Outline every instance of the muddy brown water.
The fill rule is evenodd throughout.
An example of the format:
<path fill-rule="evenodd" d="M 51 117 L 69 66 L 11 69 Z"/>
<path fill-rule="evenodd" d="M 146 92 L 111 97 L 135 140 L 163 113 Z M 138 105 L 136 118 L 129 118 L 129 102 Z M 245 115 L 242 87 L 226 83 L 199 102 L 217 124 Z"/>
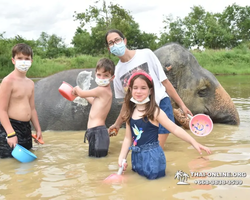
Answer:
<path fill-rule="evenodd" d="M 0 159 L 0 200 L 31 199 L 51 199 L 55 200 L 72 199 L 108 199 L 113 200 L 122 199 L 156 199 L 213 200 L 222 199 L 229 200 L 233 199 L 248 200 L 250 195 L 250 91 L 249 87 L 250 81 L 249 76 L 226 76 L 217 78 L 233 99 L 239 113 L 241 122 L 240 126 L 235 126 L 215 124 L 212 133 L 205 137 L 198 137 L 189 132 L 197 141 L 210 147 L 214 153 L 207 155 L 204 152 L 202 157 L 194 150 L 192 146 L 177 138 L 174 135 L 170 135 L 165 145 L 165 154 L 167 161 L 166 177 L 156 180 L 148 180 L 131 171 L 130 154 L 128 156 L 128 170 L 122 175 L 123 179 L 118 182 L 103 183 L 104 179 L 118 170 L 117 161 L 125 131 L 125 129 L 121 129 L 117 137 L 112 137 L 108 157 L 97 159 L 88 157 L 88 144 L 83 143 L 83 138 L 85 131 L 69 131 L 61 132 L 49 131 L 43 132 L 45 144 L 41 145 L 34 144 L 32 151 L 38 158 L 34 161 L 29 163 L 21 163 L 14 159 Z M 176 175 L 179 170 L 190 176 L 181 180 L 181 176 Z M 230 175 L 234 177 L 227 177 Z"/>

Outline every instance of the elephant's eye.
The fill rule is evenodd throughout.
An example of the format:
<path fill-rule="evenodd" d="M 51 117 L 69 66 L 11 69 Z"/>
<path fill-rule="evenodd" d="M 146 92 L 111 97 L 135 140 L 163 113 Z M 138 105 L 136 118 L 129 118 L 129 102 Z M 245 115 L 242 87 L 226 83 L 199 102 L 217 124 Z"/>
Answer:
<path fill-rule="evenodd" d="M 207 92 L 208 88 L 207 87 L 203 87 L 199 89 L 201 90 L 198 91 L 198 95 L 201 97 L 203 97 L 207 96 Z"/>

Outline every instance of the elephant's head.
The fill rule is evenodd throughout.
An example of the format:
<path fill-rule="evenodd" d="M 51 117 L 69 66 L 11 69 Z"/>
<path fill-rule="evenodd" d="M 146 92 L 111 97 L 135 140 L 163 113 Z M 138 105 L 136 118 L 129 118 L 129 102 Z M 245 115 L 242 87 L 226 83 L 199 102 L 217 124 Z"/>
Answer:
<path fill-rule="evenodd" d="M 236 125 L 240 124 L 239 116 L 236 108 L 229 95 L 220 84 L 216 78 L 212 73 L 205 69 L 201 67 L 193 55 L 187 50 L 181 46 L 174 43 L 170 43 L 158 49 L 154 52 L 160 61 L 163 67 L 168 78 L 187 107 L 191 110 L 194 115 L 201 113 L 206 114 L 210 116 L 214 123 L 218 123 Z M 177 106 L 173 101 L 173 107 L 176 108 Z"/>

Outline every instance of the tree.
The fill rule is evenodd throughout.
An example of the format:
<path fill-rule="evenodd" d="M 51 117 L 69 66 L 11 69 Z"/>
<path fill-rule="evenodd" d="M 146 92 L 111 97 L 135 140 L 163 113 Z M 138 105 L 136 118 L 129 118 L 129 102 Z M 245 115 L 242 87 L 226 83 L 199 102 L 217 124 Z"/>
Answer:
<path fill-rule="evenodd" d="M 195 7 L 191 7 L 192 12 L 189 13 L 187 17 L 184 18 L 183 23 L 185 25 L 186 29 L 185 34 L 185 38 L 189 40 L 190 41 L 189 46 L 197 46 L 198 49 L 204 45 L 204 37 L 206 28 L 205 25 L 205 19 L 206 13 L 204 9 L 200 6 L 193 6 Z"/>
<path fill-rule="evenodd" d="M 219 14 L 217 14 L 207 13 L 204 20 L 205 26 L 204 44 L 202 45 L 206 48 L 215 49 L 230 47 L 228 41 L 231 41 L 233 38 L 232 34 L 228 31 L 228 28 L 223 26 L 219 23 L 219 20 L 221 15 Z"/>
<path fill-rule="evenodd" d="M 43 58 L 57 58 L 57 57 L 66 55 L 67 49 L 65 44 L 62 38 L 54 34 L 50 35 L 44 32 L 42 32 L 38 40 L 36 41 L 37 45 L 37 53 Z"/>
<path fill-rule="evenodd" d="M 171 14 L 167 16 L 165 16 L 165 20 L 164 18 L 163 23 L 165 23 L 165 25 L 163 28 L 164 31 L 161 33 L 160 42 L 159 41 L 160 46 L 170 42 L 175 42 L 187 47 L 189 46 L 189 43 L 185 41 L 184 32 L 185 34 L 184 28 L 185 28 L 182 21 L 178 16 L 174 22 L 174 20 L 172 15 Z"/>
<path fill-rule="evenodd" d="M 232 37 L 230 41 L 230 47 L 234 47 L 238 45 L 242 42 L 246 42 L 249 41 L 250 37 L 250 16 L 250 8 L 249 6 L 243 7 L 239 6 L 234 3 L 232 6 L 228 6 L 223 12 L 220 17 L 219 21 L 222 27 L 227 27 L 227 31 L 231 33 Z"/>
<path fill-rule="evenodd" d="M 13 44 L 11 40 L 9 39 L 4 38 L 4 36 L 5 32 L 1 34 L 0 35 L 0 71 L 6 71 L 6 69 L 10 71 L 12 68 L 13 70 L 13 64 L 11 62 L 11 52 L 12 44 Z"/>
<path fill-rule="evenodd" d="M 93 53 L 91 48 L 93 45 L 90 34 L 88 33 L 86 29 L 84 30 L 79 27 L 78 27 L 72 40 L 71 44 L 75 46 L 74 47 L 77 53 L 80 54 L 84 54 L 88 55 Z"/>
<path fill-rule="evenodd" d="M 82 52 L 88 52 L 92 55 L 99 54 L 104 54 L 107 50 L 105 44 L 105 35 L 108 30 L 113 29 L 118 29 L 124 34 L 128 41 L 127 46 L 133 48 L 146 47 L 154 47 L 153 43 L 156 37 L 154 34 L 141 33 L 138 23 L 135 22 L 129 11 L 127 11 L 117 4 L 113 4 L 112 2 L 107 6 L 105 0 L 97 0 L 94 6 L 89 6 L 89 9 L 82 13 L 75 12 L 74 16 L 75 20 L 80 21 L 80 27 L 78 27 L 72 42 L 73 45 Z M 83 42 L 86 38 L 86 43 L 84 44 Z M 102 5 L 98 7 L 101 1 Z"/>
<path fill-rule="evenodd" d="M 12 70 L 13 70 L 13 65 L 11 61 L 12 54 L 11 51 L 13 47 L 14 46 L 19 43 L 24 43 L 30 45 L 33 50 L 33 52 L 35 52 L 36 46 L 36 42 L 32 40 L 27 40 L 22 37 L 19 35 L 17 35 L 13 38 L 8 38 L 10 39 L 4 38 L 4 33 L 0 34 L 0 69 L 2 72 L 3 70 L 6 75 Z"/>

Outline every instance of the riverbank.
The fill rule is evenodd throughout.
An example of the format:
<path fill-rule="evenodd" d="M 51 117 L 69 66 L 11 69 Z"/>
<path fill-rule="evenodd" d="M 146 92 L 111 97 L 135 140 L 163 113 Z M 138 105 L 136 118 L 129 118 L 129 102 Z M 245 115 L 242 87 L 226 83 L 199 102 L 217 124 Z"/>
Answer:
<path fill-rule="evenodd" d="M 215 75 L 250 75 L 250 52 L 249 48 L 241 48 L 243 49 L 223 50 L 207 50 L 203 52 L 191 51 L 193 52 L 191 52 L 197 60 L 200 65 L 201 66 L 209 71 Z"/>
<path fill-rule="evenodd" d="M 242 49 L 224 50 L 215 50 L 195 51 L 191 51 L 191 52 L 197 60 L 200 65 L 215 75 L 250 75 L 250 52 L 249 48 L 240 48 Z M 118 58 L 112 55 L 107 54 L 94 57 L 89 55 L 82 55 L 75 57 L 67 58 L 69 57 L 61 57 L 54 59 L 42 59 L 38 56 L 34 56 L 32 67 L 27 74 L 28 77 L 37 78 L 41 78 L 46 77 L 64 70 L 75 69 L 80 69 L 95 68 L 97 62 L 100 58 L 104 57 L 108 57 L 114 61 L 114 63 L 118 63 Z M 0 80 L 13 70 L 13 65 L 10 65 L 10 67 L 1 67 L 0 70 Z"/>

